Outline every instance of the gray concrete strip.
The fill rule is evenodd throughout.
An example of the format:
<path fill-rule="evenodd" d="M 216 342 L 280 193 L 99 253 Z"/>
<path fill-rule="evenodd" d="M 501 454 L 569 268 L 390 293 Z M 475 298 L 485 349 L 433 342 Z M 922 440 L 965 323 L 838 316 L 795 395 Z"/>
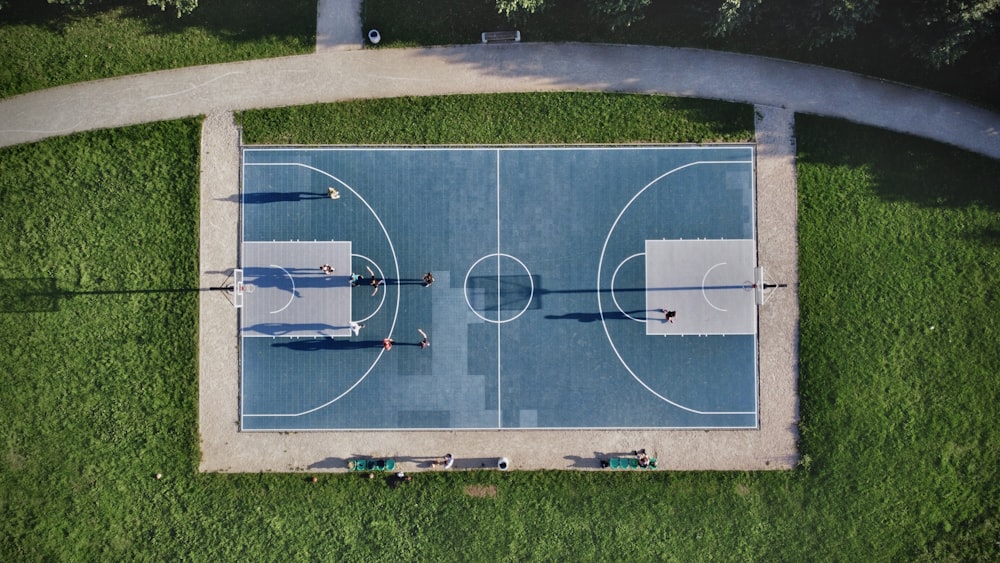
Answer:
<path fill-rule="evenodd" d="M 202 125 L 200 190 L 201 194 L 199 243 L 200 288 L 221 286 L 236 264 L 239 220 L 238 194 L 240 182 L 239 134 L 230 112 L 217 112 L 207 116 Z M 238 367 L 237 312 L 221 292 L 209 291 L 199 294 L 199 430 L 203 455 L 200 465 L 201 471 L 222 471 L 230 467 L 228 460 L 213 453 L 226 450 L 227 441 L 237 434 L 239 384 Z"/>
<path fill-rule="evenodd" d="M 757 105 L 755 109 L 756 137 L 756 180 L 758 264 L 764 271 L 764 283 L 788 285 L 764 291 L 762 305 L 758 306 L 760 430 L 767 438 L 759 457 L 773 460 L 780 468 L 797 464 L 798 421 L 798 364 L 799 309 L 798 290 L 797 189 L 795 161 L 794 112 L 786 109 Z"/>
<path fill-rule="evenodd" d="M 316 52 L 356 50 L 363 48 L 363 35 L 361 27 L 361 0 L 319 0 L 317 9 Z"/>
<path fill-rule="evenodd" d="M 65 86 L 0 100 L 0 147 L 74 132 L 234 110 L 368 98 L 469 93 L 576 90 L 652 93 L 735 101 L 782 108 L 797 112 L 830 116 L 933 139 L 1000 159 L 1000 115 L 950 96 L 831 69 L 754 56 L 692 49 L 644 46 L 527 43 L 507 45 L 469 45 L 433 48 L 343 51 L 179 69 Z"/>

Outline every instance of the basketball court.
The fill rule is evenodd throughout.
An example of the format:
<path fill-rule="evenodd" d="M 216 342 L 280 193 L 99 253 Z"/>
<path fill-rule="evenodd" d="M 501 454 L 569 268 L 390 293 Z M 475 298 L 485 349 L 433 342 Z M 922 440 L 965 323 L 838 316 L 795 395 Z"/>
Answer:
<path fill-rule="evenodd" d="M 241 237 L 236 284 L 240 346 L 240 428 L 245 431 L 356 430 L 453 430 L 758 428 L 758 316 L 766 274 L 757 265 L 753 145 L 711 146 L 358 148 L 245 147 L 242 152 Z"/>

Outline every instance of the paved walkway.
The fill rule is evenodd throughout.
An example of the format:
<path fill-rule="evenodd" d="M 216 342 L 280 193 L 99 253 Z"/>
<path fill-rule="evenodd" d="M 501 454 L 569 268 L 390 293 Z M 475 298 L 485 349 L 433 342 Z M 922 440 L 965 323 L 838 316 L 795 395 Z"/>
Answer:
<path fill-rule="evenodd" d="M 362 24 L 360 15 L 361 5 L 360 0 L 319 0 L 317 11 L 316 52 L 355 50 L 363 48 Z"/>
<path fill-rule="evenodd" d="M 782 108 L 796 112 L 831 116 L 942 141 L 1000 159 L 1000 115 L 948 96 L 830 69 L 759 57 L 701 50 L 645 46 L 528 43 L 507 45 L 467 45 L 437 48 L 324 51 L 309 55 L 185 68 L 65 86 L 0 100 L 0 147 L 74 132 L 235 110 L 364 98 L 469 93 L 578 90 L 653 93 L 744 102 Z"/>

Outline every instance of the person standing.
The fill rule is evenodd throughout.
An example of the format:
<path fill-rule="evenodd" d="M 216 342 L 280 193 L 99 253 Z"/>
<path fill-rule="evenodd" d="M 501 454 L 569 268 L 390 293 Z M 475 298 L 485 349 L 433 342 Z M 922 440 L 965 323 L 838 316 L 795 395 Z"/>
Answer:
<path fill-rule="evenodd" d="M 370 285 L 374 288 L 371 295 L 374 296 L 376 295 L 380 286 L 384 284 L 383 280 L 377 277 L 370 267 L 366 266 L 367 269 L 371 277 Z"/>
<path fill-rule="evenodd" d="M 447 453 L 444 457 L 432 461 L 432 465 L 437 466 L 441 466 L 445 469 L 449 469 L 453 466 L 454 462 L 454 458 L 451 453 Z"/>
<path fill-rule="evenodd" d="M 430 346 L 427 334 L 423 330 L 418 327 L 418 331 L 421 335 L 423 337 L 418 346 L 422 349 L 426 348 Z"/>

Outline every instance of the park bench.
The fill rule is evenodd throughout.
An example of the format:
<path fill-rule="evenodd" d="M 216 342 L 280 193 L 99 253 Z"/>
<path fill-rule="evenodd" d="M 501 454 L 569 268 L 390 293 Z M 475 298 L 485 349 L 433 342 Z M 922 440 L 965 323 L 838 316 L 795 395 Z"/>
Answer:
<path fill-rule="evenodd" d="M 519 30 L 512 30 L 508 31 L 498 31 L 482 32 L 482 43 L 495 43 L 500 42 L 505 43 L 516 42 L 520 42 L 521 39 Z"/>
<path fill-rule="evenodd" d="M 395 460 L 391 459 L 352 459 L 347 462 L 348 471 L 393 471 L 396 466 Z"/>
<path fill-rule="evenodd" d="M 612 469 L 626 469 L 649 470 L 656 469 L 656 458 L 650 458 L 650 462 L 648 466 L 644 467 L 640 467 L 638 459 L 633 457 L 611 457 L 608 462 L 608 466 Z"/>

